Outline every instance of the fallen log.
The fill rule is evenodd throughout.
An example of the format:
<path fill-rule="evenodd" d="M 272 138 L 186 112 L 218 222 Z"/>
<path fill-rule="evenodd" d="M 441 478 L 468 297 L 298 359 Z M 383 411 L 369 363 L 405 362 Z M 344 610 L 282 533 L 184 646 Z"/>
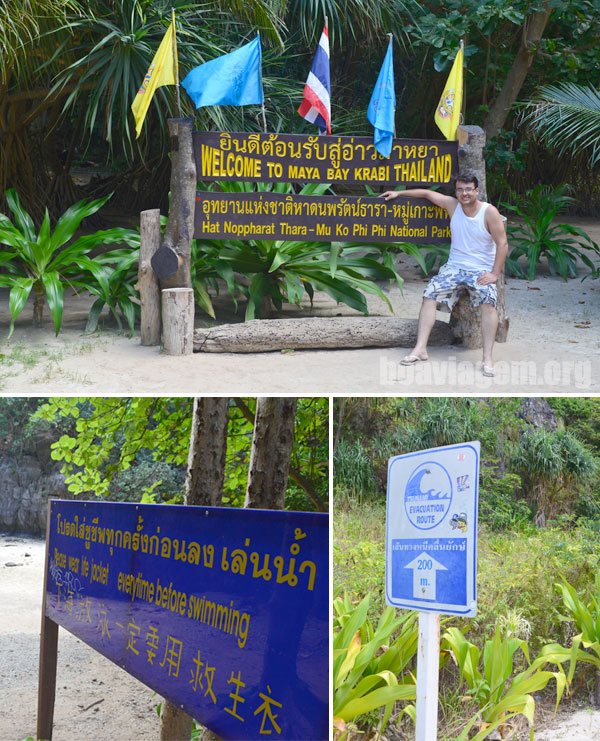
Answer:
<path fill-rule="evenodd" d="M 413 347 L 416 341 L 417 320 L 391 317 L 315 317 L 296 319 L 251 320 L 243 323 L 226 324 L 210 328 L 199 328 L 194 330 L 193 352 L 214 352 L 251 353 L 287 350 L 322 349 L 342 349 L 376 347 Z M 453 342 L 454 336 L 448 324 L 441 321 L 436 321 L 430 337 L 430 345 L 448 345 Z"/>

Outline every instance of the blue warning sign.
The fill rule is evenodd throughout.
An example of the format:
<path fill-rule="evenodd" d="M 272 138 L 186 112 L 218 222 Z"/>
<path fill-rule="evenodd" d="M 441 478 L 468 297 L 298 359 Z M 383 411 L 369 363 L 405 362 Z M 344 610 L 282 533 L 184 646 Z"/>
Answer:
<path fill-rule="evenodd" d="M 476 614 L 476 570 L 477 504 L 480 444 L 476 441 L 461 445 L 447 446 L 394 457 L 389 460 L 386 532 L 386 600 L 391 606 L 469 616 Z"/>

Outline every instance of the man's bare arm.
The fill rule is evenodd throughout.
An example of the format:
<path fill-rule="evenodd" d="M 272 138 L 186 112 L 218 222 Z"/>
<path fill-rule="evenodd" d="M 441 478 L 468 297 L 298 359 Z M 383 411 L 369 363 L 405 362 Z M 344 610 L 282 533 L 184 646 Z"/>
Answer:
<path fill-rule="evenodd" d="M 456 198 L 442 194 L 436 191 L 425 189 L 411 189 L 402 191 L 386 191 L 379 196 L 383 197 L 386 201 L 395 199 L 399 197 L 422 198 L 428 200 L 434 204 L 447 210 L 451 217 L 458 202 Z"/>
<path fill-rule="evenodd" d="M 485 219 L 485 224 L 490 234 L 496 245 L 496 251 L 494 264 L 490 273 L 485 273 L 478 279 L 477 283 L 483 285 L 496 282 L 502 271 L 508 252 L 508 244 L 504 220 L 496 208 L 490 205 L 486 210 Z"/>

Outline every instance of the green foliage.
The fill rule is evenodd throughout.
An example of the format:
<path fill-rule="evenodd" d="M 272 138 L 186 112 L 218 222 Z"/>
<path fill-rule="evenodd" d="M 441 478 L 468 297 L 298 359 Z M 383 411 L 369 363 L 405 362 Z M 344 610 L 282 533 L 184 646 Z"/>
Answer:
<path fill-rule="evenodd" d="M 520 196 L 517 206 L 506 203 L 502 205 L 520 218 L 523 223 L 509 225 L 508 231 L 511 248 L 506 264 L 506 269 L 509 274 L 530 280 L 535 278 L 538 265 L 542 258 L 546 258 L 551 275 L 559 275 L 566 280 L 570 277 L 576 277 L 578 259 L 593 272 L 595 265 L 588 252 L 595 258 L 600 255 L 600 248 L 585 231 L 573 225 L 553 223 L 558 215 L 575 201 L 568 194 L 570 187 L 564 184 L 556 188 L 540 185 L 526 192 L 525 196 Z M 522 257 L 526 257 L 526 266 L 525 270 L 517 261 Z"/>
<path fill-rule="evenodd" d="M 123 501 L 136 502 L 143 501 L 144 497 L 154 503 L 164 502 L 177 503 L 183 503 L 185 476 L 185 468 L 157 460 L 153 460 L 149 451 L 141 450 L 136 457 L 135 464 L 125 470 L 116 472 L 111 481 L 109 492 L 110 501 Z"/>
<path fill-rule="evenodd" d="M 472 635 L 483 636 L 492 629 L 499 614 L 506 614 L 515 609 L 531 624 L 532 641 L 537 648 L 545 642 L 561 640 L 563 627 L 556 609 L 554 583 L 559 575 L 582 590 L 593 580 L 600 563 L 599 553 L 600 535 L 583 526 L 566 531 L 558 528 L 530 529 L 513 532 L 491 533 L 485 527 L 480 530 L 478 549 L 478 614 L 471 624 Z"/>
<path fill-rule="evenodd" d="M 563 430 L 549 431 L 542 429 L 533 429 L 523 435 L 511 461 L 513 468 L 522 475 L 526 497 L 537 507 L 538 517 L 543 516 L 544 520 L 572 511 L 578 496 L 578 491 L 573 484 L 591 480 L 597 469 L 596 463 L 593 456 L 581 442 L 570 432 Z"/>
<path fill-rule="evenodd" d="M 442 637 L 442 643 L 451 653 L 460 671 L 460 679 L 465 682 L 469 694 L 480 709 L 468 723 L 459 737 L 460 741 L 467 739 L 474 725 L 479 724 L 480 730 L 472 739 L 483 740 L 493 731 L 520 713 L 527 718 L 530 728 L 530 739 L 533 740 L 535 703 L 534 694 L 543 690 L 551 679 L 556 680 L 556 708 L 566 687 L 566 677 L 561 665 L 565 660 L 564 653 L 545 651 L 530 664 L 528 646 L 525 640 L 509 636 L 504 636 L 497 625 L 493 638 L 486 641 L 482 656 L 478 647 L 466 639 L 458 628 L 450 627 Z M 514 674 L 514 665 L 516 652 L 521 650 L 529 666 L 524 670 Z M 558 671 L 543 670 L 546 663 L 555 663 Z"/>
<path fill-rule="evenodd" d="M 41 320 L 43 300 L 47 301 L 54 324 L 56 335 L 61 330 L 65 284 L 109 296 L 111 292 L 109 280 L 110 272 L 103 266 L 115 258 L 93 259 L 90 255 L 91 250 L 99 245 L 127 241 L 131 236 L 131 231 L 117 228 L 101 231 L 72 240 L 83 219 L 95 213 L 109 200 L 110 196 L 90 201 L 85 199 L 73 205 L 60 217 L 52 230 L 47 209 L 40 229 L 36 232 L 33 220 L 21 205 L 18 195 L 14 189 L 9 189 L 4 196 L 14 217 L 12 222 L 5 214 L 0 214 L 0 264 L 6 273 L 0 276 L 0 286 L 10 287 L 9 306 L 11 317 L 9 337 L 14 329 L 14 323 L 23 310 L 32 291 L 39 306 L 37 319 Z"/>
<path fill-rule="evenodd" d="M 600 453 L 600 397 L 566 397 L 551 397 L 546 400 L 556 413 L 576 436 L 591 450 L 598 454 Z"/>
<path fill-rule="evenodd" d="M 341 440 L 335 450 L 334 459 L 335 483 L 340 492 L 345 490 L 358 504 L 368 497 L 376 488 L 376 479 L 373 466 L 373 461 L 359 440 L 349 442 Z"/>
<path fill-rule="evenodd" d="M 496 531 L 511 528 L 521 528 L 531 521 L 531 510 L 527 503 L 517 498 L 517 493 L 521 490 L 522 480 L 517 474 L 507 473 L 501 476 L 494 468 L 487 466 L 482 466 L 479 494 L 479 503 L 478 514 L 480 521 L 486 524 L 492 530 Z"/>
<path fill-rule="evenodd" d="M 97 330 L 100 314 L 106 305 L 117 323 L 119 331 L 123 331 L 124 320 L 131 336 L 134 332 L 135 323 L 140 313 L 140 304 L 136 286 L 138 273 L 139 253 L 139 233 L 133 230 L 122 230 L 123 241 L 127 242 L 131 249 L 124 249 L 112 250 L 96 259 L 107 268 L 107 281 L 102 283 L 93 283 L 88 286 L 89 292 L 98 297 L 90 309 L 85 332 L 92 333 Z"/>
<path fill-rule="evenodd" d="M 155 501 L 177 498 L 181 493 L 178 470 L 186 468 L 192 419 L 193 399 L 185 397 L 88 398 L 82 399 L 52 397 L 37 412 L 34 418 L 48 421 L 69 420 L 73 428 L 65 432 L 52 446 L 52 457 L 63 462 L 62 470 L 70 491 L 76 495 L 85 494 L 102 498 L 118 497 L 135 498 L 135 486 L 140 497 L 145 493 Z M 304 482 L 325 507 L 327 500 L 328 476 L 326 449 L 328 437 L 328 399 L 298 399 L 298 413 L 295 423 L 295 439 L 291 458 Z M 241 506 L 244 500 L 253 430 L 253 425 L 233 400 L 230 405 L 223 503 L 230 506 Z M 300 494 L 291 477 L 290 486 L 296 503 L 301 503 L 304 509 L 314 509 L 316 505 Z M 250 416 L 254 416 L 254 401 L 239 400 L 250 408 Z M 151 482 L 152 475 L 160 476 L 161 483 Z"/>
<path fill-rule="evenodd" d="M 563 605 L 567 615 L 560 618 L 566 621 L 573 621 L 579 633 L 572 638 L 571 666 L 569 673 L 569 682 L 573 676 L 576 660 L 593 664 L 600 672 L 600 577 L 597 573 L 594 585 L 594 592 L 587 603 L 582 600 L 573 586 L 563 579 L 562 583 L 557 583 L 556 587 L 561 594 Z M 581 645 L 585 651 L 580 650 Z"/>
<path fill-rule="evenodd" d="M 272 306 L 280 312 L 284 303 L 300 305 L 306 293 L 312 302 L 315 290 L 324 291 L 336 301 L 347 305 L 363 313 L 367 313 L 366 293 L 377 296 L 392 309 L 389 299 L 375 281 L 392 280 L 401 286 L 402 280 L 395 270 L 391 252 L 377 245 L 362 245 L 305 241 L 276 241 L 249 239 L 228 239 L 224 240 L 197 240 L 194 249 L 195 259 L 199 264 L 193 276 L 195 295 L 200 306 L 213 317 L 214 313 L 208 294 L 208 286 L 215 287 L 216 278 L 223 280 L 235 302 L 242 296 L 246 301 L 245 320 L 270 314 Z M 292 193 L 294 187 L 288 183 L 257 183 L 258 192 Z M 254 193 L 255 187 L 252 183 L 218 183 L 219 189 L 226 192 Z M 330 189 L 328 184 L 307 184 L 298 192 L 303 195 L 323 195 Z"/>
<path fill-rule="evenodd" d="M 413 677 L 408 675 L 397 677 L 405 672 L 416 654 L 418 633 L 416 612 L 397 612 L 388 606 L 381 615 L 375 628 L 368 619 L 369 599 L 368 593 L 357 606 L 353 606 L 348 597 L 338 598 L 334 602 L 333 661 L 333 682 L 334 688 L 333 705 L 334 727 L 343 734 L 346 729 L 346 723 L 377 709 L 384 708 L 378 732 L 382 732 L 390 718 L 395 702 L 402 700 L 415 700 L 416 688 Z"/>
<path fill-rule="evenodd" d="M 600 92 L 591 85 L 578 85 L 572 82 L 563 82 L 555 85 L 545 85 L 538 90 L 533 100 L 526 105 L 523 119 L 535 136 L 548 147 L 556 148 L 559 154 L 585 152 L 589 155 L 590 166 L 593 167 L 600 162 Z"/>

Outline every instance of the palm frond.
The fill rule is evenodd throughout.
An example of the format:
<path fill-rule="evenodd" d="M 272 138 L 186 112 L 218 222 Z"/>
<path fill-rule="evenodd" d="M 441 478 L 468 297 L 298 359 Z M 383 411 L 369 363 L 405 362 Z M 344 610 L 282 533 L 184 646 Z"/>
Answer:
<path fill-rule="evenodd" d="M 534 100 L 526 104 L 522 117 L 523 121 L 540 141 L 547 146 L 557 148 L 560 153 L 577 153 L 588 150 L 592 168 L 600 161 L 600 91 L 589 85 L 578 85 L 570 82 L 562 84 L 542 87 Z"/>

